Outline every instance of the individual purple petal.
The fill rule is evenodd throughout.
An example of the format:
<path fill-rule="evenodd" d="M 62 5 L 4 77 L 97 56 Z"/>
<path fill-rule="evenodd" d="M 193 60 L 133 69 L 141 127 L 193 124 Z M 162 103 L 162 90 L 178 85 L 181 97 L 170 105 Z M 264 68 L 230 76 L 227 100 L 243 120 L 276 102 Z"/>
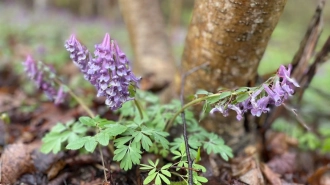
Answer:
<path fill-rule="evenodd" d="M 287 84 L 283 84 L 282 87 L 285 92 L 290 96 L 292 96 L 294 92 L 293 88 L 291 87 L 289 87 L 291 86 Z"/>
<path fill-rule="evenodd" d="M 267 97 L 263 97 L 258 100 L 257 103 L 257 107 L 251 109 L 251 114 L 254 116 L 260 117 L 261 114 L 269 111 L 271 110 L 267 107 L 269 104 L 270 97 L 268 95 Z"/>
<path fill-rule="evenodd" d="M 260 88 L 252 94 L 251 97 L 250 101 L 252 106 L 255 107 L 257 107 L 256 98 L 262 91 L 264 89 Z"/>
<path fill-rule="evenodd" d="M 242 111 L 238 106 L 230 104 L 228 105 L 228 109 L 230 109 L 236 111 L 237 115 L 237 117 L 236 115 L 237 120 L 241 120 L 243 116 L 242 117 L 243 113 Z"/>
<path fill-rule="evenodd" d="M 288 98 L 288 92 L 285 91 L 281 85 L 279 81 L 280 80 L 276 81 L 274 86 L 273 86 L 272 90 L 284 100 Z M 285 83 L 284 85 L 286 85 Z"/>
<path fill-rule="evenodd" d="M 58 91 L 57 94 L 57 95 L 54 101 L 54 104 L 57 105 L 61 103 L 63 103 L 64 99 L 65 99 L 66 93 L 64 91 L 62 86 L 61 86 Z"/>
<path fill-rule="evenodd" d="M 228 116 L 229 115 L 228 110 L 229 109 L 225 109 L 223 105 L 219 105 L 219 106 L 214 107 L 216 108 L 211 109 L 210 113 L 213 114 L 216 112 L 218 112 L 222 113 L 224 117 Z"/>
<path fill-rule="evenodd" d="M 291 63 L 288 67 L 288 69 L 286 69 L 284 65 L 281 65 L 277 73 L 278 76 L 283 78 L 283 79 L 282 83 L 286 83 L 287 81 L 291 83 L 296 87 L 300 87 L 299 85 L 294 79 L 290 78 L 291 70 L 292 68 Z"/>
<path fill-rule="evenodd" d="M 270 89 L 268 85 L 264 84 L 263 85 L 263 86 L 269 97 L 273 99 L 275 101 L 275 105 L 278 106 L 282 104 L 283 103 L 283 99 L 281 99 L 281 97 L 271 89 Z"/>

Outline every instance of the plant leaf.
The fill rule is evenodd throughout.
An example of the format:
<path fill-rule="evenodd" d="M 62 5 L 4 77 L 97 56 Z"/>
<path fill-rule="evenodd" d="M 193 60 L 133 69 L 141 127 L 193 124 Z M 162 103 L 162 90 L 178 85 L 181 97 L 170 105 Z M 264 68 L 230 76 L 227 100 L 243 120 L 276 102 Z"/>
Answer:
<path fill-rule="evenodd" d="M 109 143 L 110 138 L 108 134 L 103 131 L 102 131 L 96 135 L 95 136 L 96 141 L 102 145 L 103 146 L 107 146 Z"/>
<path fill-rule="evenodd" d="M 75 150 L 77 150 L 83 147 L 87 140 L 87 138 L 83 137 L 82 138 L 78 138 L 78 139 L 68 143 L 68 146 L 67 144 L 66 149 Z"/>
<path fill-rule="evenodd" d="M 96 126 L 96 122 L 91 118 L 86 116 L 83 116 L 79 118 L 79 121 L 83 124 L 87 126 L 94 127 Z"/>

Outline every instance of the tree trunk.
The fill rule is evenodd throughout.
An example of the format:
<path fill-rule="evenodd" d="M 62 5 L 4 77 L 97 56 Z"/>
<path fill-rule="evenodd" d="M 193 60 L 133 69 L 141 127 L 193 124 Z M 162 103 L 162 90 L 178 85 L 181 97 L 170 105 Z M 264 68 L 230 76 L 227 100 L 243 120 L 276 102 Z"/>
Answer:
<path fill-rule="evenodd" d="M 186 94 L 194 94 L 197 89 L 203 89 L 214 92 L 220 87 L 231 88 L 242 86 L 247 86 L 249 81 L 253 80 L 256 75 L 258 65 L 263 55 L 272 32 L 274 29 L 285 6 L 286 0 L 246 0 L 242 1 L 224 0 L 196 0 L 193 12 L 192 20 L 189 28 L 186 40 L 182 63 L 183 71 L 187 71 L 192 68 L 208 62 L 209 64 L 208 68 L 199 70 L 188 77 L 186 82 L 185 89 Z M 229 139 L 234 135 L 244 135 L 243 123 L 235 121 L 235 117 L 231 117 L 224 119 L 220 116 L 201 123 L 208 129 L 224 134 L 229 133 Z M 220 123 L 230 123 L 225 125 Z"/>
<path fill-rule="evenodd" d="M 142 75 L 143 79 L 142 84 L 142 88 L 155 91 L 162 90 L 167 87 L 170 87 L 170 83 L 174 82 L 175 70 L 175 65 L 173 56 L 172 56 L 168 38 L 165 31 L 166 30 L 161 12 L 160 5 L 158 0 L 140 0 L 136 1 L 126 0 L 120 0 L 119 2 L 125 22 L 127 26 L 132 44 L 134 53 L 134 68 L 138 74 Z"/>

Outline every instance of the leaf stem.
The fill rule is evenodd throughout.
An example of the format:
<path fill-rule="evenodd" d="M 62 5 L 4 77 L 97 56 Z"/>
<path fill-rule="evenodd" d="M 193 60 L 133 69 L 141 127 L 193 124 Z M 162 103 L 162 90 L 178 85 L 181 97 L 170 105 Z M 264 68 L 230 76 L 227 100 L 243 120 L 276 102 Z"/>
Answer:
<path fill-rule="evenodd" d="M 77 96 L 70 88 L 66 86 L 66 89 L 69 94 L 81 105 L 86 112 L 91 118 L 95 118 L 95 114 L 92 111 L 82 100 L 82 99 Z M 107 182 L 106 168 L 105 166 L 103 154 L 101 148 L 99 144 L 98 147 L 101 156 L 101 160 L 103 168 L 104 178 L 105 182 Z M 54 80 L 59 86 L 64 85 L 58 78 L 54 78 Z M 97 130 L 99 131 L 99 127 Z"/>
<path fill-rule="evenodd" d="M 199 98 L 196 99 L 188 103 L 183 106 L 182 106 L 180 110 L 176 112 L 167 125 L 165 129 L 165 131 L 168 131 L 174 123 L 175 120 L 178 115 L 186 109 L 205 100 L 211 97 L 215 97 L 220 95 L 222 93 L 218 93 L 210 95 L 209 95 Z"/>
<path fill-rule="evenodd" d="M 95 115 L 87 105 L 83 102 L 81 98 L 78 97 L 69 87 L 65 85 L 67 90 L 68 93 L 78 102 L 90 117 L 94 118 L 95 116 Z M 64 85 L 58 78 L 55 78 L 54 81 L 59 85 Z"/>
<path fill-rule="evenodd" d="M 135 99 L 137 98 L 134 98 L 134 102 L 139 112 L 141 119 L 143 119 L 143 111 L 141 110 L 143 110 L 141 105 L 139 101 L 137 100 Z"/>

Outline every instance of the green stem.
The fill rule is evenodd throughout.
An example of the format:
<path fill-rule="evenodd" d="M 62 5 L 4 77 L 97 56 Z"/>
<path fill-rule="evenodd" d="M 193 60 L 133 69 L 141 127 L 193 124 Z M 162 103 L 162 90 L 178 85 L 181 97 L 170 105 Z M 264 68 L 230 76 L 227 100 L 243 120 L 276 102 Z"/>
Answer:
<path fill-rule="evenodd" d="M 167 125 L 165 129 L 165 131 L 167 131 L 168 132 L 171 127 L 174 123 L 175 120 L 177 116 L 187 108 L 203 101 L 211 97 L 215 97 L 220 95 L 222 93 L 217 93 L 215 94 L 214 94 L 206 96 L 199 98 L 196 99 L 188 103 L 183 106 L 182 107 L 179 111 L 177 111 Z"/>
<path fill-rule="evenodd" d="M 141 119 L 143 119 L 143 110 L 141 105 L 139 101 L 137 100 L 135 99 L 137 98 L 134 98 L 134 102 L 139 112 Z"/>
<path fill-rule="evenodd" d="M 94 118 L 95 117 L 94 113 L 91 110 L 82 100 L 82 99 L 79 98 L 70 88 L 66 86 L 67 90 L 68 93 L 78 102 L 90 117 Z M 59 79 L 55 78 L 54 81 L 59 85 L 64 85 Z"/>
<path fill-rule="evenodd" d="M 95 115 L 89 107 L 88 109 L 88 107 L 82 100 L 82 99 L 77 96 L 70 88 L 66 86 L 67 90 L 68 93 L 79 103 L 90 117 L 93 118 L 95 117 Z M 102 165 L 104 169 L 103 168 L 104 178 L 105 182 L 107 182 L 107 177 L 105 169 L 106 169 L 105 166 L 103 154 L 101 148 L 99 144 L 98 148 L 101 156 L 101 159 Z M 62 85 L 64 85 L 59 79 L 55 78 L 54 80 L 57 84 L 61 86 Z M 97 127 L 97 132 L 99 132 L 99 127 Z"/>

